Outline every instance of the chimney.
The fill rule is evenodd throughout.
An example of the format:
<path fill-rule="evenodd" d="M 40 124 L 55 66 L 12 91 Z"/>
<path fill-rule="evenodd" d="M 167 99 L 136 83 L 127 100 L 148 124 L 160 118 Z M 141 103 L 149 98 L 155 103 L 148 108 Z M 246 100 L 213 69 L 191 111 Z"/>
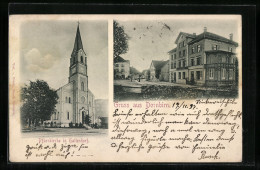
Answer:
<path fill-rule="evenodd" d="M 233 42 L 233 33 L 229 34 L 230 41 L 231 39 Z"/>
<path fill-rule="evenodd" d="M 196 33 L 193 33 L 194 36 L 196 36 Z"/>
<path fill-rule="evenodd" d="M 207 27 L 204 27 L 204 32 L 207 32 Z"/>

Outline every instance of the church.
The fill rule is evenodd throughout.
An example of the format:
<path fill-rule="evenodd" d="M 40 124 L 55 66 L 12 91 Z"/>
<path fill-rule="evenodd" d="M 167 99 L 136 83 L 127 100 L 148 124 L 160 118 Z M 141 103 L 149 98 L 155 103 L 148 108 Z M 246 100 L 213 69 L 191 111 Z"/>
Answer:
<path fill-rule="evenodd" d="M 68 82 L 67 84 L 61 87 L 56 91 L 59 98 L 55 108 L 54 112 L 51 116 L 51 121 L 55 127 L 68 127 L 71 125 L 87 124 L 86 115 L 89 115 L 91 120 L 91 124 L 95 124 L 95 98 L 92 92 L 89 90 L 88 85 L 87 59 L 87 56 L 83 48 L 83 44 L 81 39 L 80 30 L 78 25 L 75 39 L 74 46 L 70 59 L 69 73 Z"/>

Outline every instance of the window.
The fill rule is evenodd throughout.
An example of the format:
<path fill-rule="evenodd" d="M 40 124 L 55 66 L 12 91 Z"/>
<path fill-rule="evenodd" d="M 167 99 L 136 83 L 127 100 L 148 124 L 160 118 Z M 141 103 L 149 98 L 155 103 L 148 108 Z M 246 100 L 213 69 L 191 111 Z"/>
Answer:
<path fill-rule="evenodd" d="M 121 64 L 121 67 L 124 67 L 124 64 Z"/>
<path fill-rule="evenodd" d="M 192 54 L 194 53 L 194 48 L 193 46 L 191 50 Z"/>
<path fill-rule="evenodd" d="M 185 79 L 185 72 L 183 72 L 183 79 Z"/>
<path fill-rule="evenodd" d="M 179 57 L 181 57 L 181 51 L 179 51 Z"/>
<path fill-rule="evenodd" d="M 183 56 L 185 56 L 185 52 L 187 51 L 183 50 Z"/>
<path fill-rule="evenodd" d="M 183 41 L 183 47 L 185 47 L 185 41 Z"/>
<path fill-rule="evenodd" d="M 184 59 L 183 63 L 183 67 L 185 67 L 186 63 Z"/>
<path fill-rule="evenodd" d="M 224 68 L 222 68 L 222 77 L 221 75 L 222 79 L 224 79 L 226 78 L 226 69 Z"/>
<path fill-rule="evenodd" d="M 201 50 L 201 45 L 197 45 L 197 52 L 200 52 Z"/>
<path fill-rule="evenodd" d="M 71 103 L 71 98 L 69 96 L 69 103 Z"/>
<path fill-rule="evenodd" d="M 201 65 L 201 58 L 199 56 L 197 59 L 197 65 Z"/>
<path fill-rule="evenodd" d="M 179 68 L 181 68 L 181 61 L 179 61 Z"/>
<path fill-rule="evenodd" d="M 124 73 L 125 70 L 123 69 L 121 69 L 121 73 Z"/>
<path fill-rule="evenodd" d="M 179 48 L 181 48 L 181 43 L 179 43 Z"/>
<path fill-rule="evenodd" d="M 69 113 L 69 112 L 67 112 L 67 120 L 69 120 L 69 116 L 70 118 Z"/>
<path fill-rule="evenodd" d="M 194 59 L 191 59 L 191 66 L 194 66 Z"/>
<path fill-rule="evenodd" d="M 178 78 L 181 79 L 181 72 L 179 72 Z"/>
<path fill-rule="evenodd" d="M 214 68 L 210 68 L 209 71 L 209 79 L 214 79 Z"/>
<path fill-rule="evenodd" d="M 176 59 L 176 54 L 174 54 L 174 59 Z"/>
<path fill-rule="evenodd" d="M 119 67 L 119 64 L 114 65 L 117 67 Z"/>
<path fill-rule="evenodd" d="M 229 80 L 232 80 L 233 78 L 233 69 L 229 69 Z"/>
<path fill-rule="evenodd" d="M 196 78 L 197 80 L 201 80 L 202 78 L 202 71 L 196 71 Z"/>
<path fill-rule="evenodd" d="M 212 50 L 218 50 L 219 48 L 219 46 L 217 45 L 212 45 Z"/>
<path fill-rule="evenodd" d="M 81 82 L 81 90 L 84 91 L 84 82 Z"/>
<path fill-rule="evenodd" d="M 173 55 L 171 55 L 171 60 L 173 60 Z"/>
<path fill-rule="evenodd" d="M 233 64 L 233 59 L 230 55 L 229 59 L 229 63 Z"/>
<path fill-rule="evenodd" d="M 175 68 L 173 67 L 173 63 L 171 61 L 171 69 Z"/>
<path fill-rule="evenodd" d="M 222 58 L 222 63 L 226 63 L 226 57 L 224 55 Z"/>
<path fill-rule="evenodd" d="M 81 63 L 83 63 L 83 56 L 81 56 Z"/>
<path fill-rule="evenodd" d="M 174 68 L 176 68 L 176 62 L 174 62 Z"/>

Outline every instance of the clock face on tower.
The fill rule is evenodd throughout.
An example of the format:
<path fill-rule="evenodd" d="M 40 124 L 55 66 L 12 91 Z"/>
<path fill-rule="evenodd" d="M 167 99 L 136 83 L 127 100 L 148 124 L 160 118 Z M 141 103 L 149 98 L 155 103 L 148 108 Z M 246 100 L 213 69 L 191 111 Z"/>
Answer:
<path fill-rule="evenodd" d="M 85 74 L 85 70 L 84 67 L 80 67 L 79 70 L 79 72 Z"/>
<path fill-rule="evenodd" d="M 84 103 L 85 101 L 85 97 L 83 95 L 81 98 L 81 102 Z"/>

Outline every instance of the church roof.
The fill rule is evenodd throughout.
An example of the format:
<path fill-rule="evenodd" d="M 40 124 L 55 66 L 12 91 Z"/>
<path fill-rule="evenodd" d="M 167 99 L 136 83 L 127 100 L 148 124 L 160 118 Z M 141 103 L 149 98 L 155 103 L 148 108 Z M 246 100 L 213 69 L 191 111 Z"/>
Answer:
<path fill-rule="evenodd" d="M 79 25 L 78 25 L 75 39 L 74 46 L 72 53 L 72 54 L 76 53 L 81 49 L 84 51 L 82 42 L 80 32 Z"/>

